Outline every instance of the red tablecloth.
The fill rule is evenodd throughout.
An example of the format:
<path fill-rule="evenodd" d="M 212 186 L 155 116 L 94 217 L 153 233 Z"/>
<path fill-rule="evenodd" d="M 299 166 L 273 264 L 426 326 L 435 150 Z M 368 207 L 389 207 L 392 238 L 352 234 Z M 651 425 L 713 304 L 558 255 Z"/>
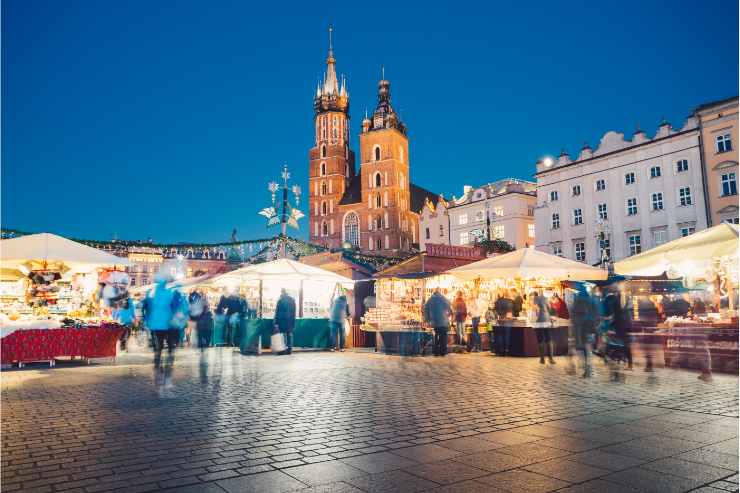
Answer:
<path fill-rule="evenodd" d="M 17 330 L 0 340 L 0 362 L 7 364 L 18 362 L 46 361 L 63 356 L 77 356 L 86 358 L 115 357 L 116 353 L 116 344 L 124 330 L 121 326 L 112 324 L 100 327 Z"/>

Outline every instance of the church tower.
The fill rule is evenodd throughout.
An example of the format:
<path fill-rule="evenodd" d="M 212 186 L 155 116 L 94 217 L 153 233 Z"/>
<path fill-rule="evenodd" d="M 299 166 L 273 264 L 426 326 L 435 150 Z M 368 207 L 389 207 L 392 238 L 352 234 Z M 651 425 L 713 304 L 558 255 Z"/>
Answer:
<path fill-rule="evenodd" d="M 314 98 L 314 118 L 315 138 L 314 145 L 309 152 L 309 194 L 310 242 L 334 248 L 341 246 L 342 240 L 341 226 L 342 220 L 338 207 L 349 182 L 355 175 L 354 154 L 349 145 L 349 95 L 344 77 L 339 80 L 337 76 L 332 44 L 332 28 L 329 27 L 329 46 L 324 77 L 318 84 Z"/>
<path fill-rule="evenodd" d="M 378 104 L 371 117 L 366 114 L 362 124 L 362 132 L 360 136 L 360 147 L 362 195 L 363 205 L 367 207 L 367 217 L 362 219 L 368 223 L 361 229 L 369 231 L 360 248 L 375 251 L 408 251 L 417 241 L 418 216 L 411 212 L 411 194 L 409 178 L 409 159 L 407 129 L 391 105 L 390 83 L 383 75 L 378 84 Z"/>

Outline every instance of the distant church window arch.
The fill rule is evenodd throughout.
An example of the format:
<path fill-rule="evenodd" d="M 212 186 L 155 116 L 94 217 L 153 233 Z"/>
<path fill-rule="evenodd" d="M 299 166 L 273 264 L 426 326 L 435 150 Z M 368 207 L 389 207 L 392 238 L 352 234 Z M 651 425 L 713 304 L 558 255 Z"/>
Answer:
<path fill-rule="evenodd" d="M 321 195 L 326 195 L 327 193 L 327 184 L 326 182 L 322 182 L 321 185 Z"/>
<path fill-rule="evenodd" d="M 328 228 L 328 224 L 326 221 L 322 221 L 322 222 L 321 226 L 322 236 L 328 236 L 329 233 Z"/>
<path fill-rule="evenodd" d="M 324 162 L 322 162 L 320 166 L 320 175 L 322 176 L 326 176 L 326 163 Z"/>
<path fill-rule="evenodd" d="M 327 153 L 326 149 L 326 145 L 322 145 L 321 150 L 321 157 L 324 158 L 326 157 Z"/>
<path fill-rule="evenodd" d="M 376 250 L 380 250 L 382 249 L 381 240 L 382 239 L 378 238 L 376 240 Z"/>
<path fill-rule="evenodd" d="M 325 201 L 323 201 L 321 205 L 321 211 L 322 215 L 326 215 L 327 213 L 327 202 Z"/>
<path fill-rule="evenodd" d="M 381 160 L 381 152 L 380 147 L 379 145 L 375 145 L 373 151 L 373 156 L 375 161 L 377 161 Z"/>
<path fill-rule="evenodd" d="M 376 194 L 375 204 L 376 208 L 380 208 L 381 206 L 381 196 L 379 192 L 378 194 Z"/>
<path fill-rule="evenodd" d="M 344 241 L 349 242 L 354 247 L 359 247 L 360 242 L 359 231 L 359 218 L 357 214 L 353 212 L 346 213 L 344 220 L 343 231 Z"/>
<path fill-rule="evenodd" d="M 376 187 L 378 187 L 382 186 L 382 179 L 380 171 L 375 174 L 374 182 Z"/>

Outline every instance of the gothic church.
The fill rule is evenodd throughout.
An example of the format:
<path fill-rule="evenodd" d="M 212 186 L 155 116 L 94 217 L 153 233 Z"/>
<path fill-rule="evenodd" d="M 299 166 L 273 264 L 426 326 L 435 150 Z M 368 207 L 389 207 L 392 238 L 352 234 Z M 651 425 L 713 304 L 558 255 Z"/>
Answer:
<path fill-rule="evenodd" d="M 410 182 L 407 128 L 392 107 L 389 81 L 384 78 L 378 82 L 378 103 L 371 116 L 365 115 L 360 136 L 359 174 L 355 167 L 355 152 L 350 148 L 349 97 L 345 78 L 340 81 L 337 77 L 330 30 L 329 48 L 323 82 L 318 84 L 314 99 L 314 117 L 315 137 L 314 146 L 309 152 L 309 194 L 310 242 L 337 249 L 346 242 L 366 253 L 394 256 L 417 249 L 419 240 L 419 214 L 426 199 L 436 203 L 438 196 Z"/>

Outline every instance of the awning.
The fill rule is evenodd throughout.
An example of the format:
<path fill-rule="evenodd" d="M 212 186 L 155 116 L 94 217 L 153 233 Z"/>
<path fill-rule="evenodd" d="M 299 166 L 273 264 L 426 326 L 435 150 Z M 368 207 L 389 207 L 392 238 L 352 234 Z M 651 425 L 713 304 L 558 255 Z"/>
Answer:
<path fill-rule="evenodd" d="M 355 285 L 353 280 L 330 271 L 288 259 L 279 259 L 274 261 L 251 265 L 217 276 L 211 280 L 209 284 L 220 285 L 230 284 L 234 282 L 263 281 L 299 281 L 304 280 L 340 284 L 344 287 L 350 289 Z"/>

